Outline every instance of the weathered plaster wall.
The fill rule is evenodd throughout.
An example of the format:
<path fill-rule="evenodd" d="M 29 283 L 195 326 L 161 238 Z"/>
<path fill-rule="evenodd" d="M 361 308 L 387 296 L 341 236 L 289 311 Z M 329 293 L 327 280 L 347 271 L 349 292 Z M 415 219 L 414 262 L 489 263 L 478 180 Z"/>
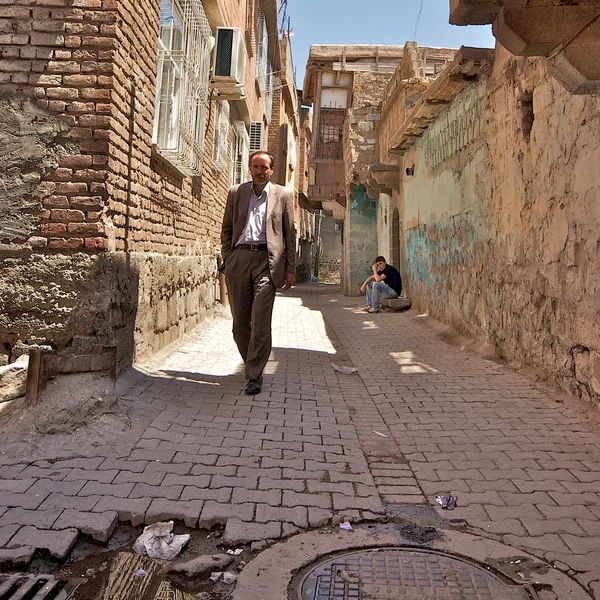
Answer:
<path fill-rule="evenodd" d="M 390 228 L 393 209 L 391 197 L 387 194 L 380 192 L 377 204 L 378 208 L 377 228 L 378 250 L 377 254 L 383 255 L 390 264 L 392 264 L 391 230 Z"/>
<path fill-rule="evenodd" d="M 42 201 L 53 192 L 50 184 L 41 185 L 43 176 L 50 170 L 58 167 L 58 156 L 76 152 L 74 144 L 62 144 L 57 141 L 59 134 L 69 128 L 66 124 L 50 112 L 39 107 L 34 99 L 18 94 L 11 96 L 4 94 L 0 99 L 0 242 L 23 242 L 34 234 L 41 219 L 44 215 Z"/>
<path fill-rule="evenodd" d="M 371 266 L 377 254 L 377 238 L 373 233 L 377 228 L 377 203 L 368 197 L 365 185 L 350 184 L 347 213 L 344 225 L 344 248 L 346 276 L 343 281 L 343 294 L 348 295 L 361 295 L 360 288 L 366 277 L 372 274 Z"/>
<path fill-rule="evenodd" d="M 600 392 L 600 329 L 597 322 L 600 303 L 600 170 L 597 165 L 600 136 L 600 97 L 570 95 L 548 73 L 542 60 L 512 59 L 488 81 L 468 87 L 424 134 L 405 158 L 405 165 L 415 164 L 414 176 L 405 178 L 405 195 L 406 283 L 414 304 L 458 328 L 491 341 L 505 357 L 537 366 L 579 396 L 598 400 Z"/>
<path fill-rule="evenodd" d="M 342 291 L 345 295 L 360 295 L 360 287 L 366 277 L 372 274 L 371 266 L 378 251 L 377 229 L 377 204 L 378 192 L 366 186 L 369 166 L 378 161 L 377 138 L 377 125 L 380 114 L 379 103 L 390 74 L 367 73 L 355 73 L 353 96 L 353 108 L 348 110 L 344 126 L 344 161 L 346 173 L 347 201 L 344 223 L 344 271 Z"/>

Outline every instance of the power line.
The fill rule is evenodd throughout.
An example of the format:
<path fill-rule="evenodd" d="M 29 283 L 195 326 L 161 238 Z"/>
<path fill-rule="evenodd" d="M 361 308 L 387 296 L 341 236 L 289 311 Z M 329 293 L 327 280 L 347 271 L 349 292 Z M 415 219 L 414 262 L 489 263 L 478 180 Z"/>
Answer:
<path fill-rule="evenodd" d="M 416 41 L 416 37 L 418 29 L 423 8 L 424 0 L 421 0 L 420 7 L 416 20 L 415 25 L 415 27 L 412 38 L 413 41 Z"/>

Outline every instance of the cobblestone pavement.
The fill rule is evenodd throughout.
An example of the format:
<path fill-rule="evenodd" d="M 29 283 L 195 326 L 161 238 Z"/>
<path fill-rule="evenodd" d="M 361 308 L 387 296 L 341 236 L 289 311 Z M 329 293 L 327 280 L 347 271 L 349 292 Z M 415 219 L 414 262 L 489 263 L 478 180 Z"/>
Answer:
<path fill-rule="evenodd" d="M 233 343 L 230 320 L 221 317 L 193 333 L 156 368 L 147 371 L 126 394 L 129 401 L 145 407 L 156 417 L 131 440 L 131 449 L 121 455 L 97 442 L 81 451 L 81 456 L 29 462 L 0 459 L 0 560 L 26 561 L 36 547 L 65 558 L 81 532 L 105 542 L 120 519 L 136 525 L 174 518 L 193 528 L 225 524 L 225 541 L 234 544 L 288 535 L 299 530 L 347 520 L 356 521 L 384 514 L 386 504 L 435 507 L 441 516 L 464 520 L 475 531 L 579 573 L 578 580 L 600 593 L 600 443 L 597 430 L 581 407 L 539 387 L 499 363 L 484 360 L 445 342 L 414 313 L 360 313 L 361 298 L 344 298 L 333 288 L 305 284 L 277 297 L 274 319 L 274 348 L 261 395 L 245 396 L 241 361 Z M 453 512 L 443 511 L 434 502 L 439 491 L 458 495 L 458 507 Z M 331 365 L 356 367 L 354 375 L 336 371 Z"/>

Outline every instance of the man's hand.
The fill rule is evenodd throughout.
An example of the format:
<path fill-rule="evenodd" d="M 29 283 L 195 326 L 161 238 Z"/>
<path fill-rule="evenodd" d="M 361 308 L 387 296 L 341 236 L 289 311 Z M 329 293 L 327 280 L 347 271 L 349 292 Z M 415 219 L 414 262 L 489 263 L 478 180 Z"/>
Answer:
<path fill-rule="evenodd" d="M 293 273 L 286 273 L 285 278 L 283 289 L 284 291 L 290 289 L 295 282 L 295 274 Z"/>
<path fill-rule="evenodd" d="M 361 293 L 364 293 L 366 289 L 366 284 L 363 283 L 360 288 Z"/>

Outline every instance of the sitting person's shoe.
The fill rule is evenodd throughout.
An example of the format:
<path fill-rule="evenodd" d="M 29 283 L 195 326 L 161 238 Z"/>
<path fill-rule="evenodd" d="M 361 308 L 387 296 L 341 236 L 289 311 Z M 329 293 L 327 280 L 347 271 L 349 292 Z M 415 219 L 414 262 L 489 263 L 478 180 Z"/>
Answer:
<path fill-rule="evenodd" d="M 369 312 L 371 310 L 371 306 L 367 305 L 367 306 L 361 308 L 360 310 L 365 312 Z"/>
<path fill-rule="evenodd" d="M 378 308 L 371 308 L 367 311 L 372 314 L 373 313 L 379 313 L 380 311 L 380 309 Z"/>
<path fill-rule="evenodd" d="M 247 385 L 245 389 L 245 394 L 253 395 L 257 394 L 261 392 L 263 380 L 262 376 L 257 379 L 249 379 Z"/>

